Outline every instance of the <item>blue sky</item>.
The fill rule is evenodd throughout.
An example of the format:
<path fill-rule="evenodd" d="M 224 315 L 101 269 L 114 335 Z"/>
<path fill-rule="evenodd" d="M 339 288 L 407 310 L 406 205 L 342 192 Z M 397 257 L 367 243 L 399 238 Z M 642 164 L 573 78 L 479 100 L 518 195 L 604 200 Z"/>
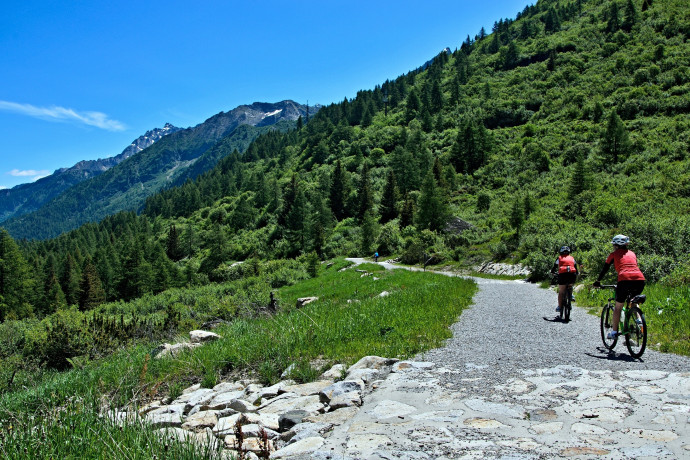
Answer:
<path fill-rule="evenodd" d="M 457 49 L 468 34 L 473 37 L 484 26 L 489 33 L 494 22 L 502 18 L 511 18 L 535 1 L 503 0 L 481 2 L 460 0 L 394 1 L 325 0 L 261 1 L 140 1 L 5 0 L 0 18 L 0 189 L 31 181 L 82 160 L 115 156 L 145 131 L 169 123 L 184 128 L 197 125 L 218 112 L 254 102 L 275 102 L 288 99 L 312 105 L 336 102 L 416 68 L 446 47 Z"/>

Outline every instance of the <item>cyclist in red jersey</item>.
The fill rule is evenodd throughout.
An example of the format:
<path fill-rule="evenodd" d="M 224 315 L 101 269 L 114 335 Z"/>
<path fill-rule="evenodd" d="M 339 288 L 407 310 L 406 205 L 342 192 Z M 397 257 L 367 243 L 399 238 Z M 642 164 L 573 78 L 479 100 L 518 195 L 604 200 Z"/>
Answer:
<path fill-rule="evenodd" d="M 629 239 L 626 235 L 616 235 L 612 241 L 614 247 L 614 251 L 607 258 L 603 268 L 594 284 L 595 287 L 599 287 L 601 280 L 608 271 L 612 263 L 618 275 L 617 286 L 615 296 L 615 308 L 613 316 L 612 330 L 608 333 L 608 338 L 611 339 L 617 335 L 622 308 L 627 298 L 631 298 L 643 292 L 645 284 L 645 277 L 638 267 L 636 254 L 628 249 Z"/>
<path fill-rule="evenodd" d="M 562 246 L 559 251 L 559 256 L 554 263 L 551 272 L 553 274 L 558 273 L 558 283 L 559 287 L 558 296 L 558 307 L 556 308 L 556 312 L 560 312 L 565 303 L 567 292 L 567 287 L 575 283 L 578 272 L 577 265 L 578 265 L 574 258 L 570 255 L 571 249 L 567 246 Z"/>

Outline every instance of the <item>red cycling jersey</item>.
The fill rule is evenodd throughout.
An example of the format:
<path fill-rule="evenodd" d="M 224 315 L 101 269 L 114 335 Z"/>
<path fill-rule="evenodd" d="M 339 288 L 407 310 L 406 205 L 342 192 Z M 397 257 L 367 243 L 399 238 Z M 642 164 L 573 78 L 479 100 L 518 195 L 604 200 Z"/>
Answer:
<path fill-rule="evenodd" d="M 575 259 L 572 256 L 568 255 L 566 256 L 559 256 L 557 261 L 558 265 L 558 274 L 567 273 L 575 273 L 577 272 Z"/>
<path fill-rule="evenodd" d="M 619 248 L 610 254 L 606 260 L 606 264 L 610 265 L 613 261 L 614 267 L 618 274 L 618 281 L 637 280 L 645 280 L 644 276 L 637 265 L 637 259 L 635 253 L 625 248 Z"/>

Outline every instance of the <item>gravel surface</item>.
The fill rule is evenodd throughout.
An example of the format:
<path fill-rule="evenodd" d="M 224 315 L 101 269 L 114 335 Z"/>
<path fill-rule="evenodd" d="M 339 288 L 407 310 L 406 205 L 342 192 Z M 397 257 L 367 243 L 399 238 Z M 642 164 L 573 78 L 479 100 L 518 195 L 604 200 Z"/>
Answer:
<path fill-rule="evenodd" d="M 475 375 L 485 377 L 494 375 L 501 381 L 512 375 L 518 375 L 521 369 L 538 369 L 549 368 L 559 365 L 570 365 L 591 370 L 660 370 L 674 372 L 690 372 L 690 358 L 656 352 L 648 347 L 640 360 L 634 360 L 629 355 L 623 339 L 619 339 L 613 354 L 608 352 L 602 345 L 599 329 L 599 318 L 574 305 L 570 322 L 564 323 L 556 318 L 557 295 L 555 291 L 541 288 L 536 285 L 519 281 L 504 281 L 475 278 L 479 288 L 472 306 L 461 314 L 459 321 L 452 326 L 453 337 L 442 347 L 422 354 L 415 359 L 440 363 L 449 368 L 472 370 Z"/>

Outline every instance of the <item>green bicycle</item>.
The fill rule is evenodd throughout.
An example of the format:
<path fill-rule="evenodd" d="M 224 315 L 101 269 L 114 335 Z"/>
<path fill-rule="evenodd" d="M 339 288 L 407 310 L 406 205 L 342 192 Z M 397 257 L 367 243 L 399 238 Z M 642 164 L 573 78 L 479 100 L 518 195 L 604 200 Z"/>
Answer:
<path fill-rule="evenodd" d="M 608 339 L 608 334 L 612 330 L 613 316 L 615 308 L 615 290 L 618 285 L 601 285 L 601 288 L 608 288 L 614 290 L 614 297 L 608 299 L 607 303 L 603 307 L 601 315 L 600 330 L 603 343 L 608 350 L 612 351 L 617 344 L 618 336 L 625 336 L 626 345 L 629 352 L 632 357 L 637 359 L 641 357 L 645 350 L 647 339 L 647 328 L 644 314 L 638 306 L 645 302 L 646 296 L 641 294 L 632 298 L 628 297 L 623 306 L 619 326 L 620 330 L 617 336 Z"/>

